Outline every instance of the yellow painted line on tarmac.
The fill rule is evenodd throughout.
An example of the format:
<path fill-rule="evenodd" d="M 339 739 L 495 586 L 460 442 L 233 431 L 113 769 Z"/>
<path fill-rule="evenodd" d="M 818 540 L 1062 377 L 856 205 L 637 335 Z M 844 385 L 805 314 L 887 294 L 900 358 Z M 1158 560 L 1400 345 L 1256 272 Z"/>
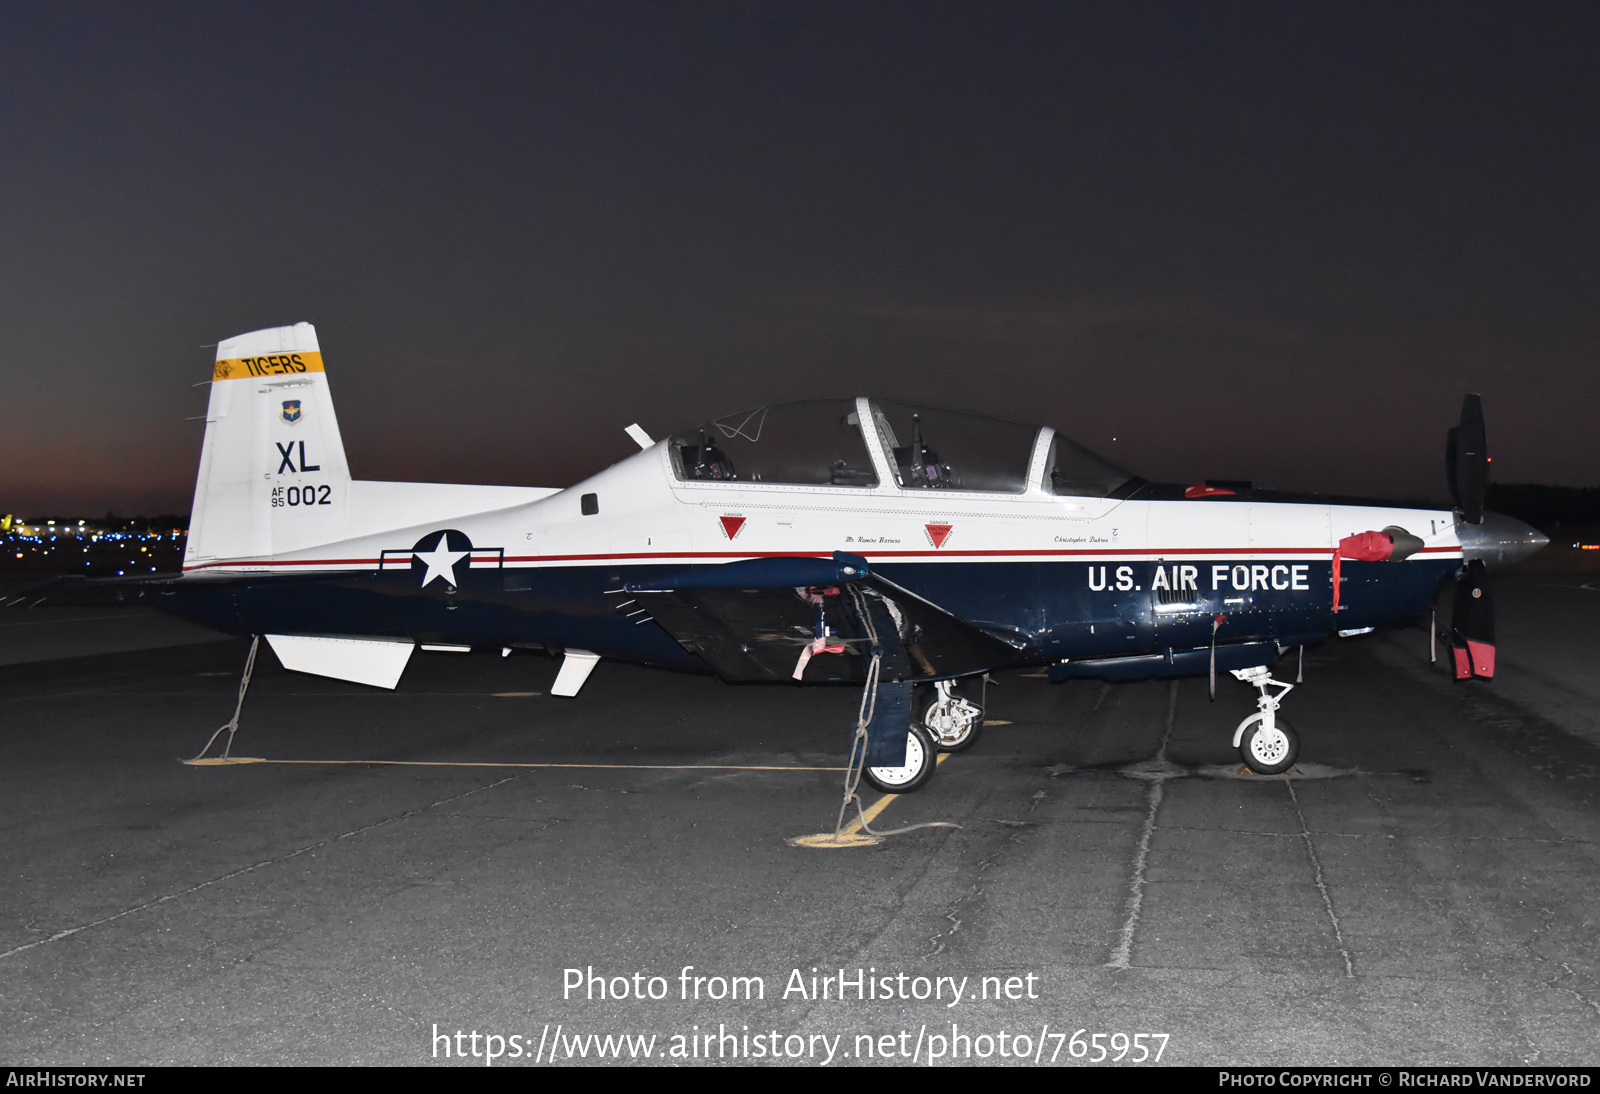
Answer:
<path fill-rule="evenodd" d="M 863 820 L 868 827 L 902 794 L 889 793 L 885 795 L 861 812 L 837 833 L 822 833 L 794 838 L 787 841 L 796 846 L 829 849 L 870 846 L 881 842 L 881 838 L 863 831 Z M 938 753 L 936 765 L 943 764 L 951 753 Z"/>
<path fill-rule="evenodd" d="M 673 765 L 552 763 L 467 761 L 328 760 L 302 759 L 280 759 L 253 757 L 210 757 L 180 761 L 189 766 L 223 766 L 253 764 L 304 765 L 418 766 L 441 767 L 606 770 L 670 770 L 749 771 L 843 772 L 845 767 L 778 765 Z"/>
<path fill-rule="evenodd" d="M 986 727 L 995 726 L 1008 726 L 1014 723 L 1008 720 L 989 719 L 984 721 L 983 725 Z"/>
<path fill-rule="evenodd" d="M 428 698 L 541 697 L 543 692 L 506 692 L 494 693 L 472 692 L 406 692 L 382 690 L 355 692 L 262 692 L 270 698 L 285 698 L 289 697 L 327 699 L 366 699 L 383 700 Z M 130 698 L 149 697 L 191 697 L 207 698 L 208 694 L 189 691 L 172 691 L 138 690 L 120 691 L 107 689 L 88 692 L 63 694 L 88 694 Z M 236 673 L 213 674 L 235 676 Z"/>

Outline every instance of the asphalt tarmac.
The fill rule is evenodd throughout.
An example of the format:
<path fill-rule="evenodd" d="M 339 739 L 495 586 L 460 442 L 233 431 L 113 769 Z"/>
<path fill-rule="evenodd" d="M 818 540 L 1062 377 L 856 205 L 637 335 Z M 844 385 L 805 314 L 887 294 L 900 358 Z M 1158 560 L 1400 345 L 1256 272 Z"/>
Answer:
<path fill-rule="evenodd" d="M 361 1063 L 540 1065 L 590 1062 L 1084 1064 L 1095 1060 L 1173 1064 L 1594 1064 L 1600 1061 L 1600 679 L 1600 583 L 1547 578 L 1501 583 L 1502 677 L 1492 685 L 1455 684 L 1429 662 L 1424 628 L 1335 642 L 1307 651 L 1304 683 L 1283 708 L 1303 739 L 1298 776 L 1243 775 L 1228 740 L 1254 695 L 1229 677 L 1209 703 L 1204 681 L 1053 685 L 1022 672 L 1000 675 L 983 740 L 946 761 L 925 789 L 889 802 L 874 827 L 948 821 L 856 849 L 804 849 L 787 841 L 835 826 L 843 752 L 859 691 L 741 686 L 602 662 L 577 700 L 547 696 L 557 663 L 535 654 L 417 654 L 395 694 L 284 672 L 263 648 L 233 754 L 285 762 L 182 766 L 233 709 L 244 642 L 211 641 L 0 666 L 0 1063 L 38 1065 Z"/>

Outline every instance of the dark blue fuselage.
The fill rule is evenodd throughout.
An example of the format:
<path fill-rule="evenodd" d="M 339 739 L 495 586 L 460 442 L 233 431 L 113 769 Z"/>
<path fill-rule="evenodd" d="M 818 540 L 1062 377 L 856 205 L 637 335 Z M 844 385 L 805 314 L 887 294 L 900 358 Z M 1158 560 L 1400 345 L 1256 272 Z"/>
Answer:
<path fill-rule="evenodd" d="M 889 562 L 873 565 L 876 572 L 961 618 L 1018 645 L 1027 664 L 1133 656 L 1208 646 L 1214 635 L 1219 644 L 1271 640 L 1286 646 L 1315 641 L 1335 631 L 1384 626 L 1414 619 L 1428 612 L 1439 588 L 1460 566 L 1459 559 L 1433 557 L 1394 563 L 1344 561 L 1340 611 L 1334 619 L 1330 561 L 1302 562 L 1291 588 L 1288 575 L 1260 566 L 1236 580 L 1252 564 L 1204 560 L 1192 588 L 1162 591 L 1155 560 L 1107 565 L 1075 561 Z M 150 602 L 165 611 L 226 631 L 245 634 L 326 634 L 408 637 L 418 642 L 491 647 L 579 648 L 617 659 L 680 670 L 706 672 L 708 667 L 649 619 L 630 618 L 620 610 L 622 585 L 698 567 L 617 565 L 462 570 L 459 588 L 438 580 L 422 588 L 409 570 L 283 575 L 185 577 L 151 588 Z"/>

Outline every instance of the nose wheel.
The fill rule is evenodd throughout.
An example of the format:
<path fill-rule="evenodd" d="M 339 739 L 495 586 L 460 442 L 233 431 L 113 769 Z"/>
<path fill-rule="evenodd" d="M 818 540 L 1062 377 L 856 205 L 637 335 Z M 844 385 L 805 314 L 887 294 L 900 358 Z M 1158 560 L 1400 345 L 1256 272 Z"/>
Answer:
<path fill-rule="evenodd" d="M 1277 774 L 1288 770 L 1296 760 L 1298 749 L 1298 736 L 1286 720 L 1279 715 L 1271 726 L 1264 724 L 1262 713 L 1249 716 L 1238 747 L 1241 757 L 1250 770 L 1258 774 Z"/>
<path fill-rule="evenodd" d="M 1278 715 L 1278 708 L 1284 697 L 1296 686 L 1272 679 L 1269 667 L 1262 666 L 1248 669 L 1232 670 L 1235 677 L 1259 689 L 1258 711 L 1245 718 L 1236 729 L 1233 740 L 1243 762 L 1252 772 L 1262 775 L 1280 774 L 1289 770 L 1297 759 L 1299 744 L 1297 735 L 1286 719 Z M 1268 690 L 1271 686 L 1281 689 L 1275 694 Z"/>
<path fill-rule="evenodd" d="M 929 687 L 918 689 L 922 693 L 916 721 L 928 734 L 940 752 L 960 752 L 973 746 L 980 735 L 984 720 L 984 708 L 958 692 L 952 681 L 939 681 Z"/>

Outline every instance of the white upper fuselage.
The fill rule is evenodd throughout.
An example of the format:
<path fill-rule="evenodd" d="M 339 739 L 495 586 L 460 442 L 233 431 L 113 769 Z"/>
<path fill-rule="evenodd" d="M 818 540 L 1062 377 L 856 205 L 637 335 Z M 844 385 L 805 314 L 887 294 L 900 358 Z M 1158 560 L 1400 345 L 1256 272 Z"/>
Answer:
<path fill-rule="evenodd" d="M 1037 432 L 1025 491 L 1017 494 L 899 487 L 880 438 L 865 435 L 879 480 L 872 486 L 796 485 L 741 481 L 698 481 L 678 477 L 664 440 L 567 489 L 553 492 L 467 486 L 349 483 L 356 497 L 371 492 L 381 511 L 362 521 L 371 532 L 270 555 L 190 560 L 185 573 L 319 573 L 366 570 L 400 562 L 423 537 L 446 526 L 466 534 L 474 547 L 473 566 L 519 567 L 708 564 L 772 555 L 825 555 L 842 550 L 879 562 L 965 563 L 1173 561 L 1279 564 L 1326 560 L 1342 537 L 1397 525 L 1425 542 L 1418 558 L 1460 557 L 1452 512 L 1377 506 L 1225 500 L 1151 500 L 1063 496 L 1045 490 L 1044 461 L 1054 432 L 1047 426 Z M 1294 582 L 1293 575 L 1267 570 L 1267 582 Z M 593 494 L 595 513 L 584 515 L 582 498 Z M 408 491 L 411 498 L 428 503 L 408 510 Z"/>

